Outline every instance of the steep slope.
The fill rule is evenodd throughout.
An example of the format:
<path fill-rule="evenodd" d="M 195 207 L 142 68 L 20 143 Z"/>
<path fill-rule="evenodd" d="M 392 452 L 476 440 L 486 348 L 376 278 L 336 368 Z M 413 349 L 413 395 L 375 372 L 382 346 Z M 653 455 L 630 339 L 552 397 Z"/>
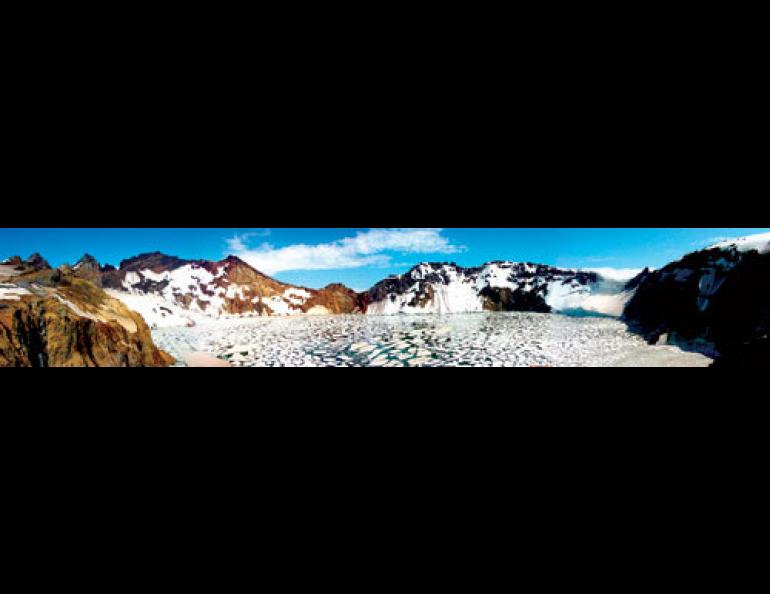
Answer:
<path fill-rule="evenodd" d="M 332 285 L 319 291 L 282 283 L 263 274 L 238 258 L 231 256 L 219 262 L 185 260 L 155 252 L 123 261 L 118 269 L 102 268 L 102 283 L 109 293 L 140 312 L 152 326 L 190 325 L 211 319 L 243 317 L 339 314 L 361 312 L 365 304 L 355 292 L 341 285 Z"/>
<path fill-rule="evenodd" d="M 625 293 L 622 284 L 604 278 L 593 272 L 560 269 L 545 265 L 502 261 L 488 263 L 478 268 L 464 268 L 452 263 L 422 263 L 403 275 L 389 278 L 375 285 L 368 293 L 369 304 L 367 314 L 384 315 L 404 313 L 433 313 L 444 314 L 488 311 L 571 312 L 588 312 L 609 315 L 620 315 L 624 301 L 630 296 Z"/>
<path fill-rule="evenodd" d="M 626 307 L 623 318 L 633 330 L 643 335 L 648 341 L 674 344 L 702 352 L 737 364 L 767 351 L 768 332 L 770 332 L 770 233 L 753 237 L 724 242 L 705 250 L 693 253 L 655 272 L 646 271 L 631 283 L 636 293 Z"/>
<path fill-rule="evenodd" d="M 173 359 L 154 345 L 147 325 L 142 318 L 119 301 L 108 296 L 99 288 L 89 281 L 79 278 L 66 269 L 54 270 L 43 269 L 0 278 L 0 367 L 164 367 L 174 363 Z"/>

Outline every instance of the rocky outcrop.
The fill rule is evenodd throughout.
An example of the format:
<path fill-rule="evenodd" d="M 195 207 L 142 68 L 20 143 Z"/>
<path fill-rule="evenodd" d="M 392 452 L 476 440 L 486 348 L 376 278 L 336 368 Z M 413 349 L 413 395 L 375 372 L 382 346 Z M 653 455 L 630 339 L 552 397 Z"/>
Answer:
<path fill-rule="evenodd" d="M 548 313 L 552 313 L 552 307 L 548 305 L 544 296 L 540 291 L 534 291 L 512 290 L 511 288 L 485 287 L 480 291 L 480 295 L 484 300 L 484 308 L 486 311 L 509 312 L 527 312 Z"/>
<path fill-rule="evenodd" d="M 23 262 L 20 256 L 14 256 L 0 263 L 0 265 L 12 267 L 19 269 L 23 267 Z"/>
<path fill-rule="evenodd" d="M 636 292 L 624 311 L 623 318 L 631 329 L 645 337 L 649 342 L 672 344 L 719 358 L 724 365 L 760 358 L 767 350 L 767 341 L 770 330 L 770 250 L 760 246 L 756 249 L 745 249 L 742 243 L 727 244 L 691 254 L 655 272 L 646 271 L 632 282 Z"/>
<path fill-rule="evenodd" d="M 156 252 L 141 254 L 141 255 L 121 261 L 119 268 L 109 265 L 101 268 L 102 287 L 118 290 L 124 289 L 125 280 L 128 273 L 146 271 L 155 274 L 161 274 L 189 264 L 191 261 L 186 260 Z M 146 290 L 152 290 L 153 286 L 147 286 Z"/>
<path fill-rule="evenodd" d="M 316 291 L 312 291 L 311 296 L 302 306 L 303 313 L 313 312 L 315 308 L 322 308 L 330 314 L 342 314 L 365 313 L 368 305 L 368 294 L 364 294 L 358 293 L 341 284 L 331 284 L 320 290 Z"/>
<path fill-rule="evenodd" d="M 145 270 L 149 270 L 158 273 L 175 269 L 190 263 L 193 261 L 167 255 L 160 252 L 151 252 L 121 261 L 119 268 L 123 271 L 135 272 Z"/>
<path fill-rule="evenodd" d="M 97 260 L 93 256 L 86 254 L 72 267 L 72 271 L 77 277 L 91 282 L 99 287 L 103 287 L 102 276 L 102 270 Z"/>
<path fill-rule="evenodd" d="M 24 266 L 32 270 L 37 271 L 46 270 L 50 270 L 51 268 L 50 264 L 38 253 L 34 253 L 24 262 Z"/>
<path fill-rule="evenodd" d="M 174 359 L 154 345 L 149 328 L 141 316 L 131 311 L 119 301 L 108 296 L 90 281 L 79 278 L 67 270 L 42 270 L 14 277 L 13 285 L 6 283 L 0 295 L 0 367 L 164 367 L 173 363 Z"/>

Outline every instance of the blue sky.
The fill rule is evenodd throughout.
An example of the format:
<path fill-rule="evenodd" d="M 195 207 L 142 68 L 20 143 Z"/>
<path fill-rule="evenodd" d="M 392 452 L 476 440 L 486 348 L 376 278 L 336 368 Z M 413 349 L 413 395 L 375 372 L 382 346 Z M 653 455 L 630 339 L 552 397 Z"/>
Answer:
<path fill-rule="evenodd" d="M 624 269 L 661 266 L 688 252 L 726 238 L 770 231 L 770 228 L 414 228 L 388 229 L 350 228 L 278 228 L 264 229 L 184 228 L 121 229 L 109 228 L 0 228 L 0 258 L 18 254 L 25 257 L 37 250 L 54 265 L 75 261 L 86 251 L 102 262 L 118 264 L 120 260 L 143 252 L 160 251 L 185 258 L 220 259 L 226 254 L 235 253 L 264 271 L 284 281 L 314 287 L 340 281 L 354 288 L 365 289 L 390 274 L 401 273 L 420 261 L 452 261 L 469 266 L 500 259 L 539 262 L 568 267 Z"/>

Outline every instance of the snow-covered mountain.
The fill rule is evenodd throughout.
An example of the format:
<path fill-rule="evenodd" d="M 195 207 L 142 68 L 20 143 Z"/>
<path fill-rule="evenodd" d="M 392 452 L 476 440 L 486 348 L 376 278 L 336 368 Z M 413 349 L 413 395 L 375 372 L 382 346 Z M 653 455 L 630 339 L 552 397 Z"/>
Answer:
<path fill-rule="evenodd" d="M 236 257 L 231 256 L 219 262 L 185 260 L 156 252 L 125 260 L 116 268 L 110 266 L 100 267 L 92 257 L 86 256 L 72 268 L 74 273 L 104 287 L 107 292 L 144 316 L 152 327 L 190 325 L 215 319 L 263 316 L 279 316 L 363 313 L 379 315 L 436 313 L 440 314 L 494 311 L 576 312 L 620 316 L 631 292 L 625 291 L 625 284 L 592 271 L 567 270 L 539 264 L 507 262 L 492 262 L 476 268 L 464 268 L 452 263 L 424 263 L 416 266 L 406 274 L 385 279 L 365 293 L 357 293 L 339 283 L 317 290 L 285 284 L 263 274 Z"/>
<path fill-rule="evenodd" d="M 453 263 L 421 263 L 404 275 L 391 277 L 380 282 L 369 291 L 367 313 L 374 315 L 437 313 L 442 314 L 490 311 L 581 312 L 619 316 L 631 294 L 622 282 L 604 277 L 596 272 L 562 269 L 540 264 L 497 261 L 474 268 L 465 268 Z"/>
<path fill-rule="evenodd" d="M 727 240 L 714 245 L 710 249 L 734 250 L 743 253 L 755 251 L 761 255 L 770 254 L 770 233 L 764 233 L 746 237 Z"/>
<path fill-rule="evenodd" d="M 627 285 L 634 293 L 625 309 L 623 317 L 630 327 L 652 342 L 670 343 L 698 350 L 713 356 L 731 357 L 738 361 L 747 361 L 753 352 L 767 352 L 770 329 L 770 233 L 744 238 L 724 241 L 704 250 L 689 254 L 657 271 L 645 271 Z"/>
<path fill-rule="evenodd" d="M 331 285 L 321 290 L 308 289 L 282 283 L 263 274 L 233 255 L 219 262 L 185 260 L 155 252 L 123 261 L 118 269 L 111 267 L 101 268 L 101 283 L 109 293 L 143 315 L 151 326 L 191 325 L 209 319 L 267 316 L 314 315 L 349 313 L 363 310 L 365 306 L 358 294 L 342 285 Z"/>

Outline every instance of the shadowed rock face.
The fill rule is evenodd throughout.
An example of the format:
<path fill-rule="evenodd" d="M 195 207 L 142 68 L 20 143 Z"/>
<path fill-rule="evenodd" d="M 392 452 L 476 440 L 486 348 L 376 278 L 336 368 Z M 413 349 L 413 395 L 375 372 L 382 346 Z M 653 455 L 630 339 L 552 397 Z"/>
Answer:
<path fill-rule="evenodd" d="M 100 268 L 101 283 L 104 288 L 120 290 L 124 288 L 123 284 L 127 273 L 145 270 L 158 274 L 172 270 L 193 262 L 157 252 L 151 252 L 121 261 L 119 269 L 109 265 Z M 150 282 L 143 290 L 148 292 L 155 289 Z"/>
<path fill-rule="evenodd" d="M 524 312 L 549 313 L 553 310 L 548 306 L 542 293 L 536 292 L 513 291 L 506 288 L 496 288 L 486 287 L 481 290 L 480 294 L 485 300 L 485 309 L 489 311 L 506 312 Z"/>
<path fill-rule="evenodd" d="M 735 349 L 729 352 L 715 361 L 713 367 L 717 368 L 736 369 L 755 369 L 767 366 L 770 359 L 770 338 L 763 338 L 750 343 L 741 348 Z"/>
<path fill-rule="evenodd" d="M 770 254 L 761 254 L 756 251 L 741 252 L 734 249 L 717 248 L 694 253 L 655 272 L 646 271 L 632 282 L 636 287 L 636 293 L 626 307 L 623 317 L 631 329 L 641 334 L 650 342 L 666 342 L 724 358 L 723 364 L 736 363 L 757 353 L 766 352 L 767 335 L 770 330 Z"/>
<path fill-rule="evenodd" d="M 102 287 L 102 270 L 97 260 L 92 256 L 86 253 L 75 265 L 72 269 L 73 274 L 82 279 L 87 280 L 99 287 Z"/>
<path fill-rule="evenodd" d="M 166 367 L 175 360 L 154 345 L 148 326 L 141 317 L 124 306 L 121 302 L 106 295 L 99 287 L 66 269 L 29 272 L 12 279 L 19 293 L 12 298 L 6 292 L 6 299 L 0 300 L 0 367 Z"/>
<path fill-rule="evenodd" d="M 178 268 L 192 261 L 182 259 L 172 256 L 165 255 L 160 252 L 151 252 L 121 261 L 119 269 L 125 271 L 130 271 L 151 270 L 157 273 Z"/>
<path fill-rule="evenodd" d="M 23 262 L 20 256 L 14 256 L 0 263 L 1 265 L 15 267 L 20 268 L 18 267 L 23 267 Z"/>
<path fill-rule="evenodd" d="M 34 253 L 24 262 L 25 266 L 26 266 L 36 271 L 51 269 L 50 264 L 38 253 Z"/>

